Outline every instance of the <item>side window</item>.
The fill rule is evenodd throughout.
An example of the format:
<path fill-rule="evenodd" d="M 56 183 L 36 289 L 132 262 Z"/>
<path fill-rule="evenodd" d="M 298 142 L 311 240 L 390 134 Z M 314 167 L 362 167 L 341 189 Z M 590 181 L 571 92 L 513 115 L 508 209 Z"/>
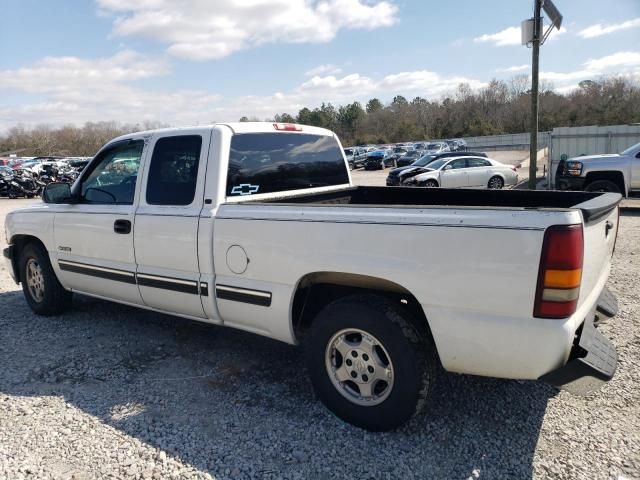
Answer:
<path fill-rule="evenodd" d="M 452 166 L 452 169 L 461 169 L 466 167 L 466 160 L 464 159 L 458 159 L 453 161 L 449 164 Z"/>
<path fill-rule="evenodd" d="M 99 155 L 87 176 L 82 181 L 80 194 L 83 203 L 100 204 L 133 204 L 138 171 L 144 144 L 143 140 L 135 140 L 116 145 L 114 147 L 103 150 Z"/>
<path fill-rule="evenodd" d="M 146 202 L 151 205 L 165 205 L 182 206 L 191 204 L 194 200 L 202 141 L 202 137 L 198 135 L 189 135 L 187 136 L 174 136 L 162 138 L 156 142 L 150 164 L 146 192 Z"/>
<path fill-rule="evenodd" d="M 477 167 L 484 167 L 491 166 L 490 162 L 486 160 L 478 158 L 470 158 L 466 161 L 468 161 L 468 165 L 470 168 Z"/>

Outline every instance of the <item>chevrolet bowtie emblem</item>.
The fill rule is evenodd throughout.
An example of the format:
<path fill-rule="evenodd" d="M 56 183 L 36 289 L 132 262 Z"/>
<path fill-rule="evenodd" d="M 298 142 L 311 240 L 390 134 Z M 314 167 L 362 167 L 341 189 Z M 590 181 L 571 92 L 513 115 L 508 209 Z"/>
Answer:
<path fill-rule="evenodd" d="M 231 195 L 250 195 L 256 193 L 259 189 L 259 185 L 245 184 L 239 184 L 241 185 L 234 186 L 231 191 Z"/>

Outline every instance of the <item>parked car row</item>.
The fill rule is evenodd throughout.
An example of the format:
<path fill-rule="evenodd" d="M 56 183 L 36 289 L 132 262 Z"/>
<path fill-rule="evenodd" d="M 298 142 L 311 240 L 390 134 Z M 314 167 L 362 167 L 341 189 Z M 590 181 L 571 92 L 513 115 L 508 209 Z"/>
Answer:
<path fill-rule="evenodd" d="M 373 169 L 383 169 L 390 166 L 404 166 L 410 164 L 425 154 L 437 154 L 447 152 L 456 152 L 465 151 L 467 147 L 466 142 L 461 139 L 452 139 L 454 140 L 414 142 L 378 145 L 369 145 L 350 147 L 345 148 L 344 152 L 351 170 L 361 167 L 368 170 Z"/>
<path fill-rule="evenodd" d="M 19 198 L 19 197 L 32 198 L 41 195 L 44 188 L 48 183 L 57 182 L 72 184 L 88 163 L 89 159 L 78 158 L 38 157 L 25 159 L 13 159 L 0 167 L 0 197 Z"/>

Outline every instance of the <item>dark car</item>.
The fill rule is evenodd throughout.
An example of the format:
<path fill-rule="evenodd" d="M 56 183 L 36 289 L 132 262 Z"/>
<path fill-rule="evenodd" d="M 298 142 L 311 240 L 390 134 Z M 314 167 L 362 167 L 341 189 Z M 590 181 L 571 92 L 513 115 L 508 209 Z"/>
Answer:
<path fill-rule="evenodd" d="M 459 152 L 446 152 L 439 154 L 428 154 L 421 157 L 411 164 L 407 166 L 400 166 L 391 170 L 388 175 L 386 182 L 386 186 L 399 186 L 402 181 L 424 172 L 423 166 L 424 168 L 431 162 L 441 158 L 454 157 L 463 155 L 466 156 L 474 156 L 487 157 L 487 154 L 482 152 L 466 152 L 462 154 Z"/>
<path fill-rule="evenodd" d="M 425 156 L 423 152 L 412 150 L 396 158 L 396 166 L 399 167 L 411 165 L 413 163 L 423 156 Z"/>
<path fill-rule="evenodd" d="M 395 166 L 395 159 L 391 149 L 386 149 L 384 150 L 378 150 L 368 153 L 364 165 L 364 170 L 370 170 L 383 169 L 389 166 Z"/>

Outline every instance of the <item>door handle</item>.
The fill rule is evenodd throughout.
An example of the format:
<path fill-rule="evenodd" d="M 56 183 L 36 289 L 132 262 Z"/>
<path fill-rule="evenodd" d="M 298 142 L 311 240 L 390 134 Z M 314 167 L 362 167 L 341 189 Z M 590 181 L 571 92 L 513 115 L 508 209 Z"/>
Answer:
<path fill-rule="evenodd" d="M 610 230 L 614 228 L 614 224 L 611 221 L 607 220 L 605 226 L 605 236 L 608 237 L 609 233 Z"/>
<path fill-rule="evenodd" d="M 129 220 L 121 219 L 117 219 L 114 223 L 114 232 L 120 234 L 129 234 L 131 231 L 131 223 Z"/>

